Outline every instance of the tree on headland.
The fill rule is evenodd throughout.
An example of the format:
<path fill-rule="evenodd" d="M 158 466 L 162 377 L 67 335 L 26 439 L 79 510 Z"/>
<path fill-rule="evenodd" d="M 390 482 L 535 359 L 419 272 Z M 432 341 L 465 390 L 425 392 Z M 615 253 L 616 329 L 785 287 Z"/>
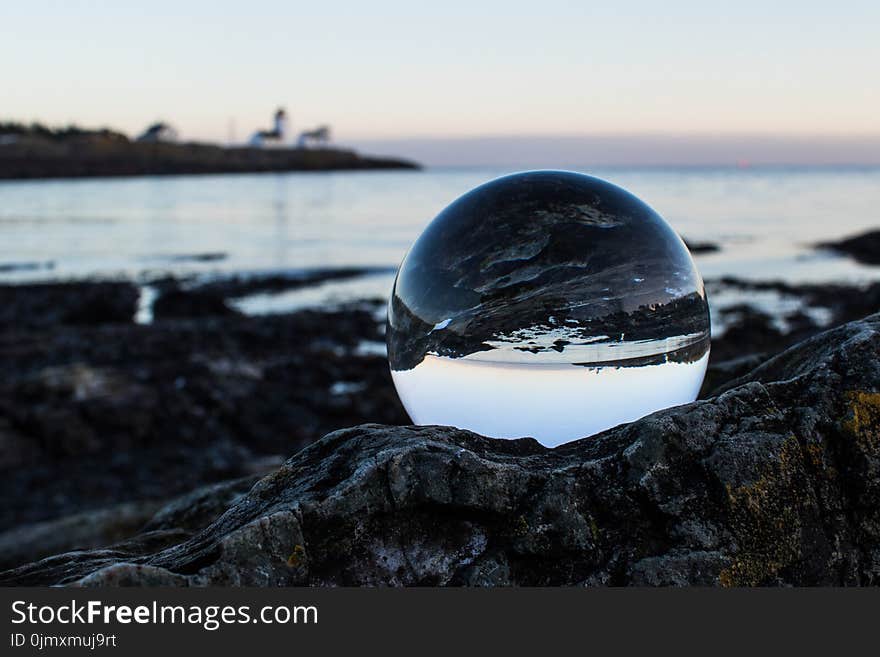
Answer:
<path fill-rule="evenodd" d="M 10 135 L 34 137 L 55 141 L 63 141 L 72 137 L 93 136 L 99 136 L 128 142 L 128 137 L 119 131 L 106 127 L 95 129 L 86 129 L 72 124 L 62 127 L 52 128 L 38 122 L 28 124 L 12 121 L 0 122 L 0 135 Z"/>

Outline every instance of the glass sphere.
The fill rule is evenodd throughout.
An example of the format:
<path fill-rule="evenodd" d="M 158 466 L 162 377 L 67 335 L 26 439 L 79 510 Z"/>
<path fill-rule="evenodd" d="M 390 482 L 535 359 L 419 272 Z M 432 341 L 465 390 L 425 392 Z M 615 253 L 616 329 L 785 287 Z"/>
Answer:
<path fill-rule="evenodd" d="M 696 398 L 704 378 L 710 346 L 709 313 L 702 280 L 683 241 L 657 213 L 626 190 L 594 177 L 565 171 L 533 171 L 506 176 L 481 185 L 454 201 L 429 224 L 400 265 L 389 304 L 386 344 L 393 380 L 403 404 L 414 423 L 450 425 L 498 438 L 531 436 L 548 446 L 558 445 Z"/>

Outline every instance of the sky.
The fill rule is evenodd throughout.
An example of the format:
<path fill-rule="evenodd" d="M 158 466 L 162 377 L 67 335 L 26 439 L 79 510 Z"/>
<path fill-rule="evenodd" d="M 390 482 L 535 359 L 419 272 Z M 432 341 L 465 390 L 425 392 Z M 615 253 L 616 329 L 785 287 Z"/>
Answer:
<path fill-rule="evenodd" d="M 294 131 L 328 122 L 339 141 L 379 150 L 402 149 L 443 161 L 495 159 L 528 143 L 547 154 L 576 138 L 599 139 L 611 153 L 636 138 L 636 160 L 664 143 L 688 138 L 709 148 L 696 159 L 718 151 L 718 143 L 793 144 L 802 159 L 844 159 L 880 161 L 880 2 L 842 0 L 837 2 L 742 0 L 735 2 L 679 1 L 482 1 L 436 3 L 378 0 L 367 2 L 250 0 L 103 2 L 28 0 L 0 5 L 0 120 L 37 120 L 50 124 L 110 125 L 133 135 L 158 118 L 173 123 L 186 140 L 243 141 L 257 128 L 267 128 L 276 106 L 287 107 Z M 734 149 L 723 156 L 754 160 L 753 148 Z"/>

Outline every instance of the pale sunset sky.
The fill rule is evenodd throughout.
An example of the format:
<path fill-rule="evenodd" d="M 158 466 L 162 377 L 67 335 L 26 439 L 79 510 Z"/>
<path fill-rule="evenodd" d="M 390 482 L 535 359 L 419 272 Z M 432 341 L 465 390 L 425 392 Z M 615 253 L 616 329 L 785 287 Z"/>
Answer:
<path fill-rule="evenodd" d="M 768 147 L 778 159 L 880 161 L 880 2 L 842 0 L 838 2 L 743 0 L 736 2 L 674 1 L 482 1 L 430 3 L 380 0 L 367 2 L 251 0 L 104 2 L 30 0 L 4 3 L 0 13 L 0 57 L 4 63 L 0 120 L 39 121 L 53 125 L 112 126 L 134 135 L 159 118 L 175 125 L 185 140 L 244 141 L 255 128 L 269 127 L 271 114 L 278 105 L 287 107 L 294 131 L 329 122 L 339 142 L 449 163 L 511 158 L 531 148 L 561 157 L 579 143 L 607 148 L 609 158 L 658 156 L 670 143 L 737 146 L 723 157 L 761 158 Z"/>

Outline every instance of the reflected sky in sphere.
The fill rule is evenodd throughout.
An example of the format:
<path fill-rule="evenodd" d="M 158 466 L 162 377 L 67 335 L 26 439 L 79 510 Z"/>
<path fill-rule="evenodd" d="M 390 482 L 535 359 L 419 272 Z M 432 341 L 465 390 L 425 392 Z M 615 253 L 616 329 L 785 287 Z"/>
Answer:
<path fill-rule="evenodd" d="M 440 213 L 412 246 L 399 269 L 389 305 L 387 344 L 392 374 L 403 404 L 416 424 L 446 424 L 505 439 L 530 435 L 551 446 L 591 434 L 669 406 L 695 399 L 709 358 L 709 314 L 701 278 L 682 240 L 656 212 L 627 191 L 597 178 L 571 172 L 533 171 L 497 178 L 467 193 Z"/>

